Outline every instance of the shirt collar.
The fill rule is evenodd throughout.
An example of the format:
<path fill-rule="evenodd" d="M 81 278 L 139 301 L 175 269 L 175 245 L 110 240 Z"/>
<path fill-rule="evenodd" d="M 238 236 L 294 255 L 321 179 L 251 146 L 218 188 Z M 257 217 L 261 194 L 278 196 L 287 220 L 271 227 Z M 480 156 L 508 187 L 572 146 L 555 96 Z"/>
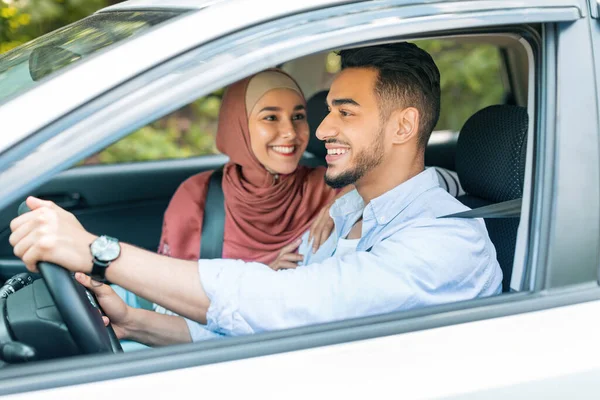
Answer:
<path fill-rule="evenodd" d="M 378 197 L 374 199 L 365 207 L 363 200 L 356 190 L 351 191 L 336 201 L 332 207 L 330 213 L 331 217 L 341 217 L 364 209 L 363 218 L 367 220 L 372 218 L 376 219 L 378 224 L 387 224 L 401 212 L 419 196 L 423 193 L 432 188 L 440 186 L 435 168 L 429 168 Z"/>

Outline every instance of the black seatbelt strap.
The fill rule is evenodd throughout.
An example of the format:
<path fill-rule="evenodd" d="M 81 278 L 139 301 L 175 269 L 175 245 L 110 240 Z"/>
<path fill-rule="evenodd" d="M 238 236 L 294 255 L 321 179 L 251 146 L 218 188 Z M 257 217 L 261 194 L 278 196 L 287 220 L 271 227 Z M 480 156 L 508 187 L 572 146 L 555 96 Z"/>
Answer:
<path fill-rule="evenodd" d="M 437 217 L 440 218 L 520 218 L 521 210 L 522 198 L 517 199 L 495 204 L 490 205 L 458 213 Z M 369 252 L 372 250 L 373 246 L 364 251 Z"/>
<path fill-rule="evenodd" d="M 521 215 L 521 210 L 522 198 L 489 205 L 466 211 L 439 217 L 437 218 L 519 218 Z"/>
<path fill-rule="evenodd" d="M 222 258 L 224 234 L 225 211 L 223 189 L 222 191 L 223 166 L 213 172 L 210 177 L 209 181 L 202 227 L 200 249 L 200 259 L 209 259 Z"/>

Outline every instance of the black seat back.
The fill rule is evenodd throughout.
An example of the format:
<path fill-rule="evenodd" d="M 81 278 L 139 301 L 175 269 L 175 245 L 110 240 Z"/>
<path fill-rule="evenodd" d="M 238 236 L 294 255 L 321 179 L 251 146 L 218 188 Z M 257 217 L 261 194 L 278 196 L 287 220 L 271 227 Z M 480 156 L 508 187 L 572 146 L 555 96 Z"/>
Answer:
<path fill-rule="evenodd" d="M 466 206 L 474 208 L 516 199 L 522 198 L 526 155 L 528 122 L 527 110 L 522 107 L 510 105 L 494 105 L 478 111 L 464 124 L 458 139 L 456 154 L 456 170 L 466 194 L 457 198 Z M 509 291 L 513 264 L 519 218 L 504 218 L 496 219 L 490 218 L 484 220 L 490 237 L 496 249 L 498 261 L 503 272 L 503 291 Z"/>
<path fill-rule="evenodd" d="M 306 151 L 315 156 L 314 163 L 310 166 L 326 165 L 325 159 L 327 152 L 323 141 L 319 140 L 316 136 L 316 131 L 318 127 L 328 114 L 328 108 L 326 103 L 326 99 L 328 94 L 328 90 L 323 90 L 313 95 L 307 102 L 307 119 L 310 130 L 310 136 Z"/>

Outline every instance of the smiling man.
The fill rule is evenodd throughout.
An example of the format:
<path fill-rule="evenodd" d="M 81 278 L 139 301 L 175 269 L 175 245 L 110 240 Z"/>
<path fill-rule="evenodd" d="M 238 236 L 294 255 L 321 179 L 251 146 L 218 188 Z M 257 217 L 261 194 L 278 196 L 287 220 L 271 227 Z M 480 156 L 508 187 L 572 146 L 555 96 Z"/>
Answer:
<path fill-rule="evenodd" d="M 105 240 L 85 231 L 73 216 L 51 203 L 32 198 L 27 201 L 33 211 L 12 221 L 10 241 L 17 255 L 34 271 L 39 260 L 51 261 L 74 271 L 104 274 L 108 280 L 182 315 L 189 320 L 127 307 L 108 286 L 92 281 L 83 274 L 76 274 L 78 280 L 96 293 L 119 337 L 156 345 L 196 340 L 215 335 L 239 335 L 384 313 L 487 296 L 500 293 L 502 278 L 495 251 L 482 220 L 438 217 L 468 209 L 439 187 L 435 170 L 424 170 L 424 149 L 439 116 L 440 100 L 439 72 L 430 55 L 409 42 L 341 51 L 342 70 L 333 83 L 327 100 L 330 111 L 316 133 L 328 148 L 326 181 L 334 188 L 354 184 L 357 189 L 340 198 L 329 211 L 335 223 L 334 233 L 315 255 L 310 253 L 306 237 L 301 247 L 305 255 L 305 265 L 292 270 L 274 271 L 261 263 L 247 263 L 237 260 L 203 260 L 192 262 L 166 258 L 114 240 Z M 116 249 L 110 257 L 89 250 L 92 242 Z"/>

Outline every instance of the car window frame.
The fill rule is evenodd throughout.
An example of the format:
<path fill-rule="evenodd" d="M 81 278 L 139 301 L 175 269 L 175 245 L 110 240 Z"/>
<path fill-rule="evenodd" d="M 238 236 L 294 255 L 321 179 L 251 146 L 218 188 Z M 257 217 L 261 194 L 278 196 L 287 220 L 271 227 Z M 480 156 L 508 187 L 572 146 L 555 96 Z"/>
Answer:
<path fill-rule="evenodd" d="M 526 292 L 456 303 L 416 310 L 283 331 L 266 333 L 250 337 L 230 339 L 222 342 L 195 344 L 167 349 L 160 349 L 144 354 L 134 354 L 82 357 L 77 360 L 56 361 L 54 365 L 66 368 L 76 365 L 95 365 L 89 373 L 81 374 L 77 377 L 64 377 L 55 381 L 61 384 L 71 384 L 102 379 L 113 379 L 118 376 L 154 372 L 194 365 L 200 365 L 234 359 L 281 352 L 396 334 L 538 310 L 600 299 L 600 289 L 596 286 L 585 285 L 576 287 L 562 287 L 551 291 Z M 233 75 L 230 70 L 220 72 L 228 78 L 217 79 L 213 76 L 205 77 L 211 84 L 202 83 L 202 89 L 187 88 L 185 94 L 174 89 L 171 95 L 181 96 L 178 101 L 185 102 L 264 68 L 267 63 L 275 63 L 279 60 L 273 56 L 253 66 L 254 70 L 234 71 Z M 40 366 L 33 365 L 5 376 L 0 370 L 0 381 L 10 377 L 12 390 L 22 389 L 27 384 L 37 387 L 50 387 L 46 380 L 36 384 L 33 379 L 39 379 Z M 82 123 L 77 125 L 74 121 L 80 113 L 96 112 L 110 100 L 118 99 L 122 94 L 144 82 L 141 76 L 139 81 L 131 82 L 131 87 L 122 86 L 108 93 L 105 97 L 87 105 L 91 110 L 82 109 L 67 116 L 59 127 L 64 127 L 68 121 L 83 130 L 86 125 Z M 398 34 L 393 32 L 373 38 L 373 42 L 402 38 L 408 39 L 431 34 L 430 30 L 423 30 L 413 27 L 413 32 Z M 141 366 L 136 369 L 126 368 L 136 360 L 150 360 L 172 356 L 172 362 L 163 365 Z M 136 124 L 145 124 L 159 115 L 158 110 L 144 109 L 147 118 L 136 120 Z M 471 18 L 471 23 L 480 22 L 472 28 L 490 31 L 485 19 Z M 555 110 L 551 109 L 539 113 L 537 117 L 551 121 L 555 116 Z M 123 128 L 113 127 L 113 136 L 107 135 L 103 140 L 108 141 L 125 134 Z M 280 58 L 292 58 L 299 50 L 294 49 L 279 53 Z M 515 20 L 523 16 L 513 10 L 503 12 Z M 368 43 L 364 38 L 355 40 L 352 45 Z M 453 20 L 458 26 L 464 27 L 464 20 Z M 543 246 L 537 246 L 536 251 L 542 252 L 546 250 Z M 232 346 L 240 346 L 233 355 L 231 351 Z M 302 54 L 309 54 L 312 48 L 305 48 Z M 149 72 L 144 79 L 154 78 L 153 74 Z M 543 105 L 545 101 L 538 92 L 537 96 Z M 129 96 L 125 101 L 134 101 L 135 97 Z M 196 51 L 204 50 L 211 45 L 206 45 Z M 162 116 L 171 110 L 161 110 Z M 346 45 L 350 46 L 351 39 L 346 39 Z M 551 80 L 551 76 L 546 72 L 545 78 Z M 435 31 L 437 36 L 445 32 Z M 122 369 L 112 368 L 119 364 Z M 157 67 L 157 71 L 166 66 Z M 96 143 L 102 145 L 102 140 Z M 536 277 L 542 272 L 538 271 Z"/>

